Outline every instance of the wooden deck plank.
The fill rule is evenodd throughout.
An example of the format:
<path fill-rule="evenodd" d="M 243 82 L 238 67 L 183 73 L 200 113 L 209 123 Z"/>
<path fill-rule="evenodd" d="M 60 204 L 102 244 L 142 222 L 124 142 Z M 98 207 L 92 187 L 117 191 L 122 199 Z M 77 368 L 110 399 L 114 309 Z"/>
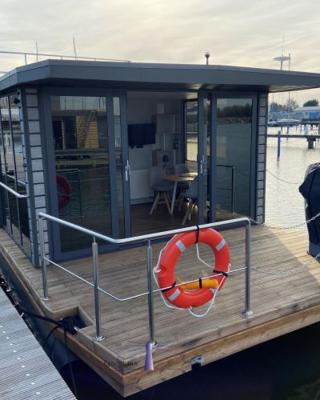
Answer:
<path fill-rule="evenodd" d="M 320 320 L 312 310 L 320 304 L 320 265 L 306 253 L 307 243 L 306 231 L 300 230 L 271 229 L 265 226 L 252 227 L 252 304 L 253 316 L 250 320 L 243 318 L 244 296 L 244 271 L 231 275 L 218 297 L 214 309 L 206 318 L 195 321 L 186 311 L 171 311 L 164 306 L 159 295 L 155 294 L 155 323 L 158 346 L 154 352 L 156 371 L 150 374 L 143 371 L 145 352 L 145 343 L 148 339 L 147 302 L 146 297 L 121 304 L 101 295 L 101 313 L 102 331 L 106 338 L 102 343 L 93 342 L 94 325 L 89 325 L 78 333 L 76 340 L 105 363 L 103 373 L 96 358 L 92 366 L 123 394 L 128 394 L 157 383 L 190 369 L 191 356 L 198 349 L 210 349 L 207 360 L 214 360 L 281 334 Z M 146 248 L 141 247 L 99 255 L 101 281 L 100 286 L 118 296 L 124 297 L 146 290 Z M 50 299 L 44 307 L 57 316 L 75 307 L 88 316 L 88 321 L 94 322 L 94 309 L 92 289 L 81 282 L 50 265 L 48 272 L 49 293 Z M 32 287 L 33 294 L 38 297 L 42 294 L 41 271 L 31 266 L 4 233 L 0 231 L 0 247 L 9 261 L 15 258 L 16 267 L 22 279 Z M 243 228 L 223 232 L 232 253 L 233 267 L 244 265 L 244 237 Z M 195 278 L 204 270 L 210 274 L 210 270 L 197 262 L 194 251 L 190 250 L 182 257 L 176 272 L 183 279 Z M 91 258 L 64 262 L 65 267 L 92 282 Z M 153 245 L 153 261 L 155 265 L 163 243 Z M 204 259 L 211 260 L 209 249 L 201 245 L 201 254 Z M 174 363 L 176 371 L 168 373 L 160 366 Z M 253 335 L 265 326 L 267 334 Z M 234 338 L 238 335 L 244 335 L 238 345 Z"/>
<path fill-rule="evenodd" d="M 0 398 L 3 400 L 41 399 L 48 400 L 60 399 L 66 400 L 75 398 L 57 371 L 44 351 L 13 306 L 5 294 L 0 287 L 0 357 L 1 361 L 0 368 Z"/>

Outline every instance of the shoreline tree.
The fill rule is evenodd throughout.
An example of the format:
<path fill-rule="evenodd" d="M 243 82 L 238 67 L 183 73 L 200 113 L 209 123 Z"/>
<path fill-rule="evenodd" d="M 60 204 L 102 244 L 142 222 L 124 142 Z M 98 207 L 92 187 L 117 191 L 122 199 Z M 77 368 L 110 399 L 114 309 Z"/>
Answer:
<path fill-rule="evenodd" d="M 303 107 L 306 107 L 319 106 L 319 101 L 316 99 L 311 99 L 307 101 L 303 104 Z"/>

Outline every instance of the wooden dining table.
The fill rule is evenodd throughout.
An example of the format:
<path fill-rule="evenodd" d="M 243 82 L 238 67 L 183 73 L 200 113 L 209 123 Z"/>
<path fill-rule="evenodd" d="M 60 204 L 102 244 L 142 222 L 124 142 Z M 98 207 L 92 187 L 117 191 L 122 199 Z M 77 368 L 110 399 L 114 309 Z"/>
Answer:
<path fill-rule="evenodd" d="M 163 178 L 167 180 L 168 181 L 174 183 L 172 197 L 170 211 L 170 215 L 172 215 L 174 211 L 174 207 L 176 199 L 177 189 L 178 183 L 184 183 L 191 182 L 197 177 L 198 173 L 196 172 L 189 172 L 185 173 L 168 175 Z"/>

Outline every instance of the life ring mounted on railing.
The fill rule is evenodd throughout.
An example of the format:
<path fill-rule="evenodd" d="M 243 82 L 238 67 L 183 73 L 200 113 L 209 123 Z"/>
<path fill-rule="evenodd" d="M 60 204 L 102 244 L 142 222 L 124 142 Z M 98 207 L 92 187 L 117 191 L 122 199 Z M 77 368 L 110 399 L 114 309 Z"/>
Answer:
<path fill-rule="evenodd" d="M 210 228 L 184 233 L 176 235 L 170 240 L 162 251 L 159 260 L 156 271 L 158 284 L 160 289 L 162 288 L 162 294 L 170 303 L 179 308 L 191 309 L 195 307 L 199 307 L 214 299 L 216 292 L 222 288 L 228 275 L 230 264 L 230 254 L 229 247 L 220 233 Z M 175 274 L 175 268 L 178 261 L 187 248 L 198 243 L 207 244 L 211 249 L 215 259 L 212 266 L 213 272 L 213 277 L 207 278 L 199 278 L 198 282 L 177 285 Z"/>
<path fill-rule="evenodd" d="M 65 176 L 61 175 L 57 175 L 56 177 L 58 196 L 58 205 L 59 209 L 61 209 L 67 206 L 71 199 L 71 195 L 72 189 L 70 184 L 68 180 Z"/>

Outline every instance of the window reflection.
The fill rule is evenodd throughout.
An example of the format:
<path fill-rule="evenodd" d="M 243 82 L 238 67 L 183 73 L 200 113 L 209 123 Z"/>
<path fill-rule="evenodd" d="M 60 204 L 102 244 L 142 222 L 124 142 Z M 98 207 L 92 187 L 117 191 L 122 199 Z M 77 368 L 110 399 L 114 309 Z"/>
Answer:
<path fill-rule="evenodd" d="M 217 103 L 217 169 L 216 173 L 217 177 L 217 209 L 222 214 L 226 211 L 249 216 L 250 214 L 250 181 L 252 126 L 252 111 L 253 103 L 251 98 L 218 98 Z"/>
<path fill-rule="evenodd" d="M 197 157 L 198 153 L 198 103 L 197 100 L 185 101 L 185 122 L 186 144 L 186 158 L 190 167 L 196 170 Z"/>
<path fill-rule="evenodd" d="M 54 138 L 56 165 L 57 200 L 58 214 L 62 218 L 87 227 L 102 233 L 110 235 L 112 231 L 110 206 L 111 202 L 110 193 L 109 161 L 108 152 L 107 119 L 106 101 L 104 97 L 60 96 L 52 96 L 51 101 L 53 134 Z M 69 251 L 90 246 L 88 237 L 79 233 L 72 232 L 66 228 L 61 228 L 61 245 L 62 251 Z"/>
<path fill-rule="evenodd" d="M 23 135 L 21 131 L 21 125 L 19 108 L 16 102 L 16 94 L 0 98 L 1 134 L 0 148 L 1 166 L 1 180 L 8 186 L 17 192 L 22 193 L 26 193 L 26 174 L 23 156 Z M 3 189 L 1 191 L 2 208 L 4 216 L 3 224 L 8 232 L 23 249 L 26 254 L 30 256 L 30 236 L 27 199 L 17 199 L 17 197 Z"/>
<path fill-rule="evenodd" d="M 120 237 L 125 236 L 125 229 L 124 206 L 123 179 L 123 161 L 122 145 L 121 130 L 120 107 L 120 97 L 113 97 L 113 116 L 114 138 L 116 165 L 116 184 L 117 196 L 119 215 L 119 233 Z"/>

